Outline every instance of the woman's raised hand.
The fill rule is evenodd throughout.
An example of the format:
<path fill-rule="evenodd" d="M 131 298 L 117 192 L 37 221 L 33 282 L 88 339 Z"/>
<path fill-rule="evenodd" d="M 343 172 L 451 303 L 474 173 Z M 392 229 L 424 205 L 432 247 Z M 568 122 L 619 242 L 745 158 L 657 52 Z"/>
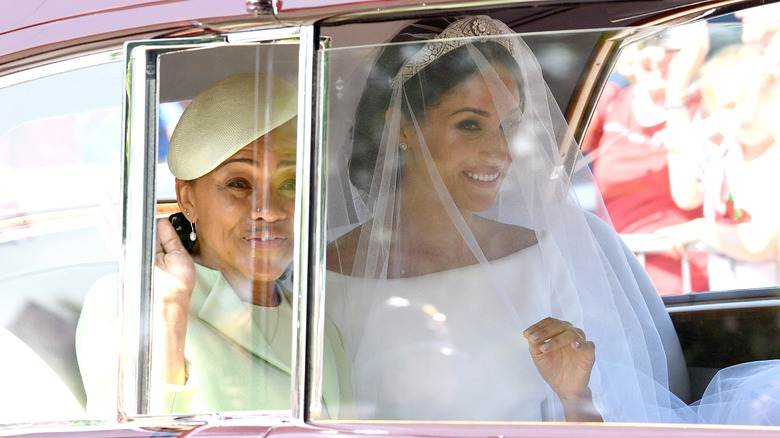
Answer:
<path fill-rule="evenodd" d="M 184 247 L 178 235 L 169 221 L 165 219 L 159 219 L 157 225 L 157 238 L 155 256 L 155 295 L 159 292 L 174 300 L 180 300 L 186 297 L 187 303 L 195 284 L 195 271 L 193 259 Z"/>
<path fill-rule="evenodd" d="M 595 344 L 586 339 L 585 333 L 568 322 L 549 317 L 531 326 L 523 332 L 529 343 L 530 354 L 540 374 L 556 393 L 562 402 L 567 420 L 572 421 L 602 421 L 592 402 L 592 397 L 588 385 L 595 360 Z"/>
<path fill-rule="evenodd" d="M 157 378 L 169 384 L 180 385 L 185 384 L 184 348 L 191 295 L 195 284 L 195 271 L 193 259 L 184 247 L 173 227 L 167 219 L 160 219 L 157 224 L 158 239 L 156 244 L 155 257 L 154 287 L 153 291 L 154 303 L 154 347 L 152 367 L 153 373 Z"/>

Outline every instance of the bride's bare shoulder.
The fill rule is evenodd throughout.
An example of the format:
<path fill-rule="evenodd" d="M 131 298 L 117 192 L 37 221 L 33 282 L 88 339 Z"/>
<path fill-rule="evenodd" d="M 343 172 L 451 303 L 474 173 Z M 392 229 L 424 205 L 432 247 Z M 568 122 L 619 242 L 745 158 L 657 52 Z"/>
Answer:
<path fill-rule="evenodd" d="M 326 266 L 327 270 L 344 274 L 351 272 L 361 232 L 362 227 L 359 226 L 338 238 L 328 245 L 326 253 Z"/>
<path fill-rule="evenodd" d="M 537 234 L 535 230 L 521 226 L 497 222 L 492 220 L 483 218 L 481 221 L 481 236 L 480 243 L 483 248 L 488 259 L 492 260 L 512 254 L 534 245 L 538 243 Z"/>

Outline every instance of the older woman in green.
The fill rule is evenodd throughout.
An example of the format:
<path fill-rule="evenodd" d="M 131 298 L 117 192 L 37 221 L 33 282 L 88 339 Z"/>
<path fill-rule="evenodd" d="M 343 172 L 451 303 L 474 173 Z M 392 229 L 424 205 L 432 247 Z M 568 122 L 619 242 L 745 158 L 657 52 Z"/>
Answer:
<path fill-rule="evenodd" d="M 271 409 L 289 409 L 293 315 L 289 288 L 290 266 L 293 255 L 293 227 L 296 163 L 296 88 L 287 81 L 270 76 L 247 73 L 229 77 L 208 87 L 190 103 L 172 135 L 167 164 L 176 178 L 177 199 L 181 212 L 170 220 L 159 220 L 155 265 L 151 412 L 156 413 L 204 412 Z M 88 396 L 88 410 L 116 408 L 110 399 L 115 394 L 115 350 L 105 352 L 117 315 L 105 311 L 117 302 L 104 283 L 99 282 L 86 300 L 77 332 L 79 360 Z M 340 397 L 348 395 L 348 379 L 338 375 L 343 349 L 338 333 L 329 324 L 326 328 L 325 372 L 331 374 L 324 392 L 325 415 L 336 417 Z"/>

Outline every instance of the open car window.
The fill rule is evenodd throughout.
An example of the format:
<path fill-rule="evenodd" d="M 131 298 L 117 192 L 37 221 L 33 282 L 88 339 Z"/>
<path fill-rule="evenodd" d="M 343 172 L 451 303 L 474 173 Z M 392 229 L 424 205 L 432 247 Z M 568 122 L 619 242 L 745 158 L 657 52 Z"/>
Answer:
<path fill-rule="evenodd" d="M 769 39 L 779 26 L 774 6 L 729 15 L 707 23 L 658 29 L 656 34 L 625 45 L 607 82 L 582 145 L 614 226 L 639 256 L 661 296 L 711 291 L 777 287 L 779 283 L 776 234 L 778 213 L 772 204 L 761 200 L 774 197 L 773 172 L 761 170 L 774 158 L 774 131 L 767 119 L 774 112 L 776 64 Z"/>
<path fill-rule="evenodd" d="M 41 77 L 19 74 L 6 76 L 0 95 L 3 102 L 18 102 L 19 107 L 4 105 L 0 137 L 0 288 L 4 305 L 0 319 L 0 343 L 4 352 L 0 423 L 32 421 L 75 420 L 83 417 L 86 399 L 76 354 L 75 335 L 79 312 L 86 295 L 93 283 L 106 274 L 116 275 L 120 246 L 119 186 L 115 183 L 120 173 L 121 148 L 118 143 L 121 127 L 121 64 L 118 54 L 104 53 L 82 59 L 60 62 Z"/>
<path fill-rule="evenodd" d="M 661 346 L 668 374 L 660 380 L 678 402 L 689 403 L 701 398 L 716 372 L 739 363 L 780 358 L 776 343 L 748 320 L 754 317 L 767 322 L 771 333 L 777 333 L 776 242 L 771 228 L 762 246 L 770 280 L 758 286 L 759 275 L 750 275 L 727 296 L 705 294 L 722 312 L 707 312 L 716 308 L 672 308 L 672 322 L 659 296 L 713 290 L 708 284 L 691 287 L 707 270 L 707 257 L 718 254 L 711 244 L 686 242 L 675 248 L 669 237 L 625 226 L 627 215 L 643 224 L 654 220 L 683 222 L 705 217 L 701 207 L 681 206 L 679 217 L 666 212 L 642 194 L 675 184 L 681 177 L 663 169 L 670 155 L 692 155 L 696 190 L 701 188 L 706 161 L 723 151 L 716 142 L 745 130 L 776 136 L 767 118 L 777 104 L 776 90 L 777 60 L 759 56 L 756 46 L 760 27 L 771 28 L 777 21 L 766 14 L 763 26 L 750 21 L 746 14 L 729 15 L 692 26 L 661 26 L 638 29 L 585 30 L 521 34 L 538 63 L 553 102 L 570 123 L 582 155 L 562 141 L 560 170 L 573 176 L 567 193 L 579 208 L 607 219 L 608 234 L 591 229 L 601 239 L 616 231 L 624 246 L 617 252 L 630 259 L 628 275 L 636 281 Z M 496 284 L 522 267 L 503 263 L 482 286 L 459 273 L 418 263 L 419 253 L 405 252 L 399 229 L 434 219 L 437 197 L 418 211 L 403 194 L 434 181 L 404 179 L 419 143 L 404 135 L 434 132 L 423 120 L 415 127 L 408 118 L 417 110 L 403 92 L 393 101 L 394 72 L 411 57 L 411 78 L 429 64 L 412 57 L 422 49 L 413 39 L 385 42 L 410 22 L 390 22 L 372 27 L 378 32 L 370 41 L 349 38 L 366 24 L 337 25 L 322 32 L 332 37 L 332 47 L 322 52 L 320 68 L 328 88 L 322 90 L 321 147 L 328 153 L 327 257 L 319 272 L 324 278 L 324 330 L 338 330 L 349 364 L 354 397 L 343 411 L 351 419 L 382 420 L 532 420 L 561 418 L 549 411 L 543 383 L 524 406 L 511 382 L 532 380 L 507 352 L 525 355 L 528 349 L 512 311 L 489 301 L 513 301 L 512 291 L 525 291 L 523 279 L 512 284 L 508 298 L 492 291 Z M 625 96 L 643 80 L 663 85 L 655 112 L 647 111 L 628 121 L 637 102 Z M 734 195 L 719 193 L 719 206 L 734 225 L 753 218 L 735 204 Z M 718 333 L 732 345 L 707 355 L 703 333 Z M 445 175 L 446 165 L 431 146 L 432 159 L 447 191 L 456 196 Z M 652 258 L 680 247 L 669 266 L 653 269 Z M 596 405 L 606 421 L 626 421 L 624 415 L 597 401 Z M 390 52 L 401 54 L 384 78 L 375 73 Z M 590 311 L 607 320 L 626 310 L 605 306 Z M 372 108 L 371 100 L 385 104 L 370 123 L 358 124 Z M 727 120 L 736 113 L 756 115 L 740 128 Z M 643 175 L 654 182 L 623 182 L 618 160 L 629 162 L 622 175 L 627 179 Z M 741 335 L 764 347 L 732 349 Z M 758 182 L 762 199 L 773 197 L 774 183 Z M 670 55 L 641 59 L 641 51 L 658 52 L 665 49 Z M 613 196 L 634 204 L 623 209 L 612 206 Z M 637 144 L 620 150 L 619 136 Z M 357 149 L 371 141 L 375 150 L 363 153 Z M 440 47 L 431 47 L 430 59 L 440 56 Z M 378 130 L 372 140 L 364 140 L 368 129 Z M 733 312 L 734 308 L 751 307 L 752 313 Z M 471 301 L 471 294 L 484 294 L 483 300 Z M 457 142 L 448 144 L 452 154 L 457 154 Z M 394 101 L 400 119 L 392 119 L 393 105 Z M 449 227 L 448 220 L 439 223 L 438 231 Z M 736 90 L 743 94 L 741 103 L 734 100 Z M 665 146 L 673 131 L 679 138 Z M 725 111 L 716 117 L 714 103 Z M 487 170 L 481 181 L 493 181 Z M 348 205 L 334 214 L 334 205 Z M 419 240 L 440 234 L 419 234 Z M 470 264 L 486 264 L 477 257 Z M 493 324 L 502 328 L 490 335 Z M 439 253 L 427 256 L 440 261 Z"/>
<path fill-rule="evenodd" d="M 298 298 L 293 291 L 293 271 L 299 191 L 298 184 L 298 126 L 300 33 L 296 28 L 227 38 L 187 39 L 127 43 L 125 70 L 128 76 L 123 189 L 125 230 L 122 269 L 126 276 L 118 295 L 109 280 L 97 282 L 84 302 L 78 332 L 88 416 L 186 415 L 251 411 L 288 419 L 291 414 L 296 374 Z M 111 315 L 118 303 L 121 318 Z M 116 343 L 116 333 L 122 333 L 123 343 Z"/>

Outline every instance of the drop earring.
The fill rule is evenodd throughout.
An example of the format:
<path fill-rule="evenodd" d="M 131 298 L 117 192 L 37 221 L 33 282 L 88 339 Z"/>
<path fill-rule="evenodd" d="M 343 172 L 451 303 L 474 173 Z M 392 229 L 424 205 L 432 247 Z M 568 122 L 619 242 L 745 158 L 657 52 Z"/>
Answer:
<path fill-rule="evenodd" d="M 405 142 L 400 142 L 399 147 L 402 151 L 403 151 L 407 150 L 408 146 L 409 145 Z"/>
<path fill-rule="evenodd" d="M 196 232 L 196 224 L 193 222 L 192 224 L 191 222 L 192 230 L 189 235 L 189 239 L 193 242 L 196 241 L 197 237 Z"/>

